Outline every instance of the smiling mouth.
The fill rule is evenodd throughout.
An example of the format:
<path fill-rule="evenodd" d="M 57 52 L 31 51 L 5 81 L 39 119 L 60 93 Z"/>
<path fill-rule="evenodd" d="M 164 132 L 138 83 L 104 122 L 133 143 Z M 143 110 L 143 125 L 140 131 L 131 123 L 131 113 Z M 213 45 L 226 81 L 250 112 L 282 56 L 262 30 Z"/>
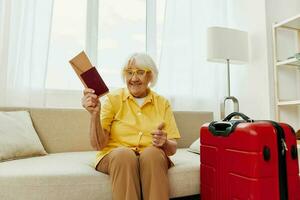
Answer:
<path fill-rule="evenodd" d="M 135 84 L 130 83 L 131 86 L 139 86 L 143 84 L 140 83 L 133 83 Z"/>

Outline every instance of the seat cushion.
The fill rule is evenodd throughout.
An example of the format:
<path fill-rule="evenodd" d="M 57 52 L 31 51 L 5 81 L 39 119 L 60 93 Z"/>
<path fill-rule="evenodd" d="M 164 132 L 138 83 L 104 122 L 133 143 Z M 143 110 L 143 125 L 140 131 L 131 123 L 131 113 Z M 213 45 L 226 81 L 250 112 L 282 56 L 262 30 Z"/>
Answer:
<path fill-rule="evenodd" d="M 0 199 L 12 199 L 16 200 L 20 199 L 41 200 L 39 199 L 59 200 L 70 199 L 75 200 L 79 199 L 96 200 L 100 199 L 104 200 L 112 199 L 111 192 L 110 180 L 108 175 L 96 171 L 93 167 L 93 163 L 96 153 L 94 150 L 89 152 L 75 152 L 48 154 L 42 157 L 36 157 L 10 161 L 0 163 Z M 170 157 L 176 166 L 169 170 L 171 197 L 175 197 L 191 195 L 199 193 L 199 180 L 200 162 L 199 155 L 189 152 L 185 149 L 179 149 L 175 155 Z"/>
<path fill-rule="evenodd" d="M 200 185 L 200 158 L 199 154 L 193 153 L 188 151 L 188 148 L 178 149 L 175 155 L 170 157 L 173 162 L 175 166 L 169 169 L 169 178 L 170 192 L 170 196 L 171 198 L 175 197 L 179 197 L 192 195 L 201 193 L 199 189 Z"/>

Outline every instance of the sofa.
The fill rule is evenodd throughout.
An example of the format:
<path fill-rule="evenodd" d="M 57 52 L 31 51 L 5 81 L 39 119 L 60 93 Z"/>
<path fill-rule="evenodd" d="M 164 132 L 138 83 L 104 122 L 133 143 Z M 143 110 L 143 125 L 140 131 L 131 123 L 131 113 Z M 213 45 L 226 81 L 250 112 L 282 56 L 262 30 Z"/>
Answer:
<path fill-rule="evenodd" d="M 8 161 L 0 162 L 0 200 L 7 200 L 84 200 L 107 200 L 112 199 L 111 189 L 109 176 L 103 173 L 96 171 L 93 167 L 96 152 L 92 149 L 89 139 L 89 115 L 84 109 L 65 109 L 43 108 L 0 108 L 0 111 L 12 111 L 27 110 L 30 114 L 33 125 L 44 148 L 48 154 L 43 156 L 38 156 Z M 213 120 L 213 112 L 195 112 L 175 111 L 174 114 L 182 138 L 178 140 L 178 149 L 175 155 L 170 157 L 176 166 L 169 169 L 169 176 L 170 198 L 181 199 L 199 199 L 200 177 L 200 158 L 198 154 L 189 151 L 189 146 L 199 138 L 199 130 L 202 124 Z"/>

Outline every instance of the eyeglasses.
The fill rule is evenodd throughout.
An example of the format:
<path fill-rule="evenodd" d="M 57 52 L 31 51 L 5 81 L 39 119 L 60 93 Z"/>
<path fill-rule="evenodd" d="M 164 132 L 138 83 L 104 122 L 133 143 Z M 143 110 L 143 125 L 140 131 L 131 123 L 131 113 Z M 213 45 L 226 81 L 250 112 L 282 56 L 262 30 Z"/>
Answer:
<path fill-rule="evenodd" d="M 124 72 L 125 76 L 130 79 L 131 78 L 136 74 L 138 78 L 143 78 L 147 72 L 152 71 L 148 69 L 125 69 Z"/>

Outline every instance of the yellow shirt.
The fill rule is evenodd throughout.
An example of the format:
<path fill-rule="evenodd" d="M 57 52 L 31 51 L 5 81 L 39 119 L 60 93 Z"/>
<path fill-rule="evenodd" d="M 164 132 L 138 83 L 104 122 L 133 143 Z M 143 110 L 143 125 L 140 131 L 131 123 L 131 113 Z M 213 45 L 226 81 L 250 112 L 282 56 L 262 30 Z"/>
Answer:
<path fill-rule="evenodd" d="M 180 136 L 169 102 L 163 97 L 150 90 L 143 104 L 139 106 L 133 96 L 129 92 L 127 88 L 123 88 L 109 93 L 106 99 L 102 105 L 100 117 L 101 120 L 102 128 L 107 130 L 110 134 L 108 145 L 103 149 L 97 153 L 96 160 L 96 166 L 101 159 L 115 148 L 123 146 L 131 148 L 135 151 L 140 152 L 145 148 L 152 145 L 152 137 L 151 133 L 157 129 L 158 125 L 163 122 L 165 126 L 163 129 L 167 134 L 167 139 L 175 139 L 180 138 Z"/>

